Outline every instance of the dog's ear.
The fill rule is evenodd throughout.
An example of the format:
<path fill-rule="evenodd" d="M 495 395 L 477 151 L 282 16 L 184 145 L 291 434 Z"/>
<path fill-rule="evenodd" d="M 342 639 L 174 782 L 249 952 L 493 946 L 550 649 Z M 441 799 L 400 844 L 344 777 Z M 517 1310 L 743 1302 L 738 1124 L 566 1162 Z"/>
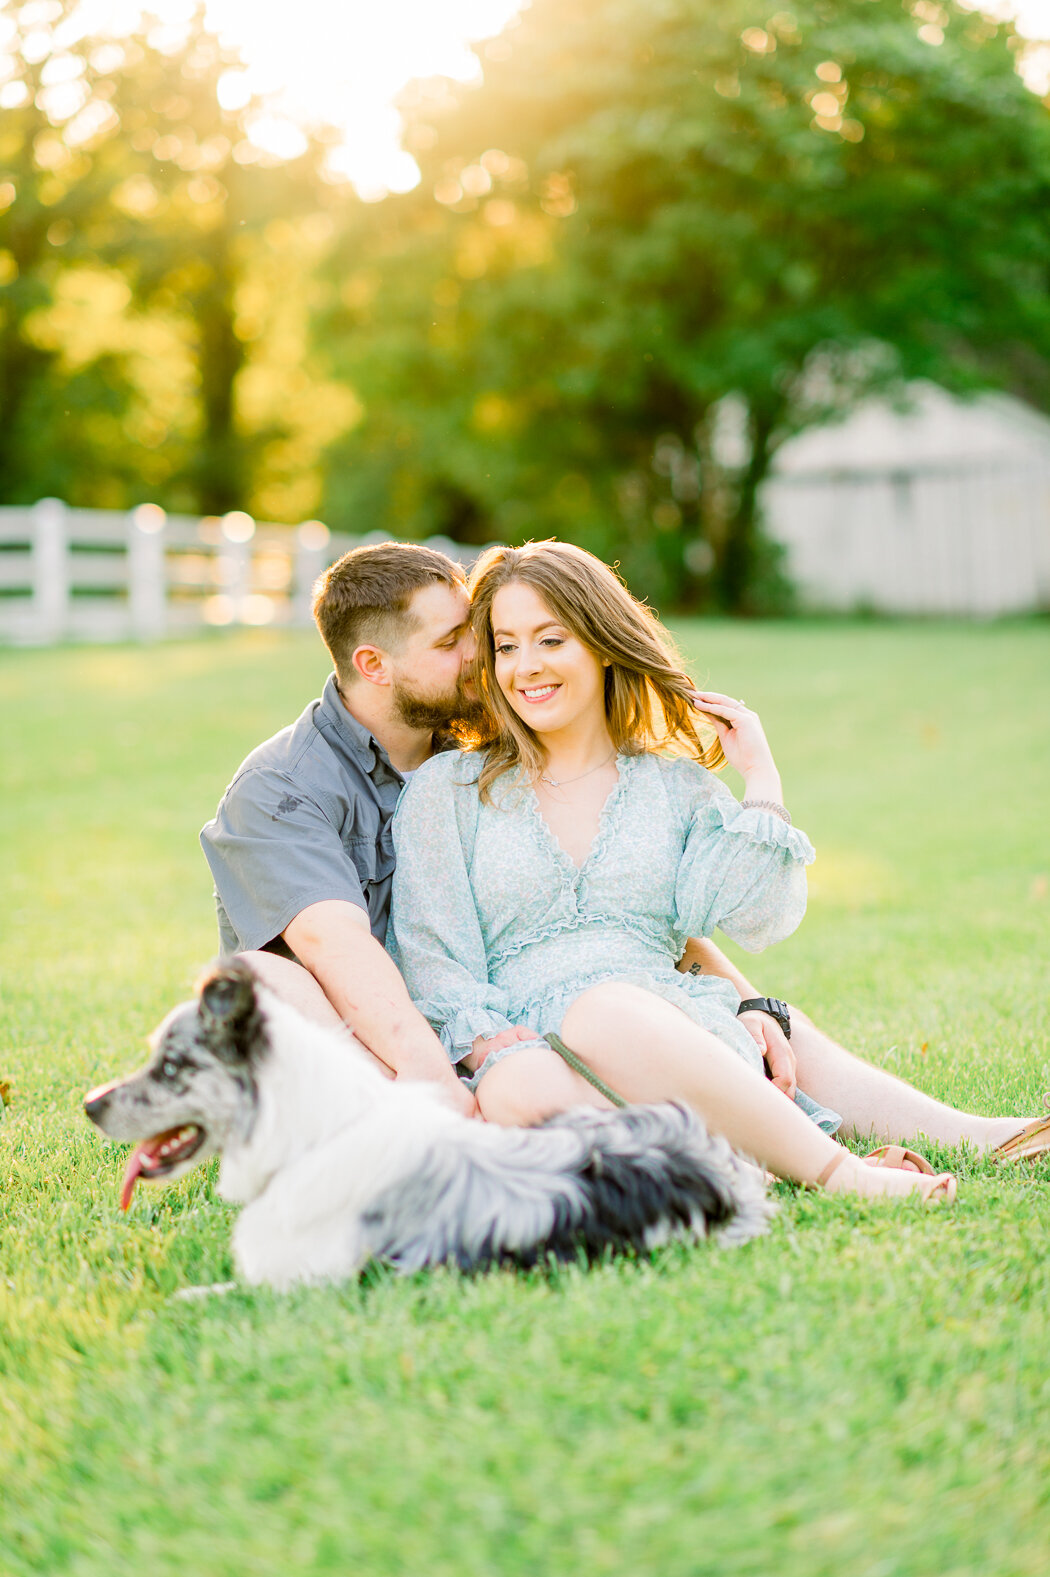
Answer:
<path fill-rule="evenodd" d="M 199 998 L 198 1013 L 205 1032 L 218 1053 L 229 1058 L 246 1057 L 251 1049 L 252 1036 L 250 1032 L 257 1017 L 256 980 L 247 966 L 236 961 L 217 965 L 203 977 L 198 986 Z"/>

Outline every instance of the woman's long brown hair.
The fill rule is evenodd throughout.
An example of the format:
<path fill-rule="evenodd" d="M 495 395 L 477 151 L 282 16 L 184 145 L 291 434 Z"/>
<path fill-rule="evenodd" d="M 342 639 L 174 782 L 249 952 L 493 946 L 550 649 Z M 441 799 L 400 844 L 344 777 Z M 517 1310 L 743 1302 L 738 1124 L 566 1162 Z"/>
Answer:
<path fill-rule="evenodd" d="M 609 732 L 618 754 L 634 755 L 653 750 L 689 756 L 711 769 L 719 770 L 727 762 L 717 737 L 702 740 L 699 717 L 689 696 L 696 687 L 682 668 L 670 638 L 653 611 L 635 599 L 614 571 L 592 554 L 573 545 L 552 540 L 527 544 L 523 548 L 493 547 L 480 557 L 469 579 L 472 624 L 477 643 L 478 690 L 487 714 L 461 743 L 487 753 L 477 784 L 482 800 L 490 801 L 490 786 L 506 770 L 519 765 L 534 780 L 544 768 L 544 752 L 536 734 L 513 712 L 496 679 L 491 605 L 498 590 L 514 581 L 531 587 L 560 622 L 606 665 L 605 702 Z"/>

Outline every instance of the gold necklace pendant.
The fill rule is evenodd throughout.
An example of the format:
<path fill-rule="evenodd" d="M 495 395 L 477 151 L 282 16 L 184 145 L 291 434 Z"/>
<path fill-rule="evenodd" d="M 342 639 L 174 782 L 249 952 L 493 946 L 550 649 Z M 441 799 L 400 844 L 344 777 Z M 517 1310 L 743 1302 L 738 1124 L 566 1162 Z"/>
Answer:
<path fill-rule="evenodd" d="M 604 760 L 585 772 L 572 779 L 564 780 L 556 780 L 544 774 L 540 773 L 540 781 L 554 788 L 559 788 L 573 784 L 593 774 L 614 759 L 616 753 L 614 749 Z"/>

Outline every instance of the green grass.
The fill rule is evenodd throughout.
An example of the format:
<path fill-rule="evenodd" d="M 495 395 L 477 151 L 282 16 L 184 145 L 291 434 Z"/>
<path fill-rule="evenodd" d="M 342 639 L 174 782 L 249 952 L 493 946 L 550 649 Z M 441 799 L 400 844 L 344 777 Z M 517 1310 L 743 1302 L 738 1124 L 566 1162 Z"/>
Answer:
<path fill-rule="evenodd" d="M 172 1298 L 178 1288 L 229 1278 L 231 1210 L 215 1200 L 210 1170 L 163 1191 L 141 1188 L 126 1219 L 116 1207 L 122 1154 L 98 1141 L 78 1110 L 83 1089 L 142 1060 L 142 1038 L 215 949 L 209 883 L 195 835 L 244 752 L 318 693 L 326 668 L 313 638 L 252 633 L 157 649 L 0 653 L 0 1072 L 14 1092 L 0 1135 L 0 1574 L 351 1573 L 437 1577 L 659 1573 L 663 1577 L 935 1577 L 1046 1572 L 1050 1510 L 1050 1164 L 1002 1172 L 959 1152 L 960 1200 L 954 1212 L 853 1205 L 784 1189 L 772 1235 L 733 1254 L 674 1247 L 649 1262 L 467 1280 L 444 1271 L 402 1282 L 375 1271 L 360 1285 L 288 1296 L 242 1292 L 193 1304 Z M 750 968 L 761 988 L 795 999 L 855 1049 L 937 1094 L 990 1113 L 1034 1108 L 1050 1080 L 1047 1003 L 1050 628 L 1036 622 L 985 628 L 868 625 L 688 626 L 680 631 L 701 678 L 754 704 L 765 716 L 794 814 L 818 845 L 809 916 L 798 935 Z"/>

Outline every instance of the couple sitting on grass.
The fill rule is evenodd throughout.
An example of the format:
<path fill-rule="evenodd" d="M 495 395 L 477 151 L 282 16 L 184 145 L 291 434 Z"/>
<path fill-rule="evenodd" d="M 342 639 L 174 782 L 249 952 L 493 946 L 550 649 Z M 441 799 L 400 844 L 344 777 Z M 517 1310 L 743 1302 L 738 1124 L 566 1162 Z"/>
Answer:
<path fill-rule="evenodd" d="M 222 952 L 243 952 L 262 981 L 308 1016 L 350 1031 L 389 1075 L 437 1082 L 459 1109 L 490 1121 L 525 1125 L 578 1105 L 678 1100 L 776 1176 L 836 1192 L 952 1200 L 956 1183 L 899 1143 L 927 1138 L 1015 1158 L 1050 1152 L 1050 1119 L 986 1118 L 953 1110 L 849 1054 L 796 1009 L 761 995 L 707 938 L 717 928 L 752 952 L 791 934 L 804 914 L 811 845 L 783 807 L 780 779 L 758 717 L 739 699 L 692 688 L 656 618 L 592 555 L 562 542 L 488 550 L 465 585 L 458 565 L 422 545 L 392 544 L 354 549 L 319 581 L 313 611 L 335 667 L 321 699 L 244 761 L 201 839 L 215 880 Z M 715 774 L 727 760 L 745 780 L 739 803 Z M 831 1135 L 877 1139 L 874 1155 L 860 1159 Z"/>

